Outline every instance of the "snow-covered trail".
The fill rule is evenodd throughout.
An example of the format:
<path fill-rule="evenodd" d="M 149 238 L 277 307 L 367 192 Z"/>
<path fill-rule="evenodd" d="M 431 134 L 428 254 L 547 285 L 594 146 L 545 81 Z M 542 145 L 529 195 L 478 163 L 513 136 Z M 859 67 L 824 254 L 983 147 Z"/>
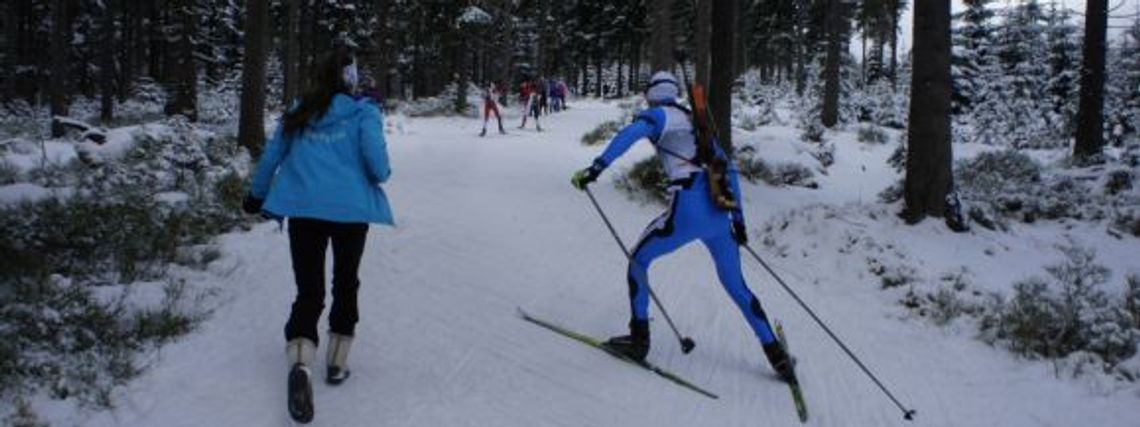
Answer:
<path fill-rule="evenodd" d="M 513 129 L 517 116 L 506 120 L 510 135 L 477 138 L 482 121 L 458 119 L 415 119 L 404 124 L 404 134 L 388 135 L 394 175 L 387 187 L 399 227 L 372 229 L 361 270 L 360 321 L 350 362 L 354 376 L 339 388 L 315 381 L 316 426 L 798 426 L 788 391 L 769 371 L 758 344 L 717 281 L 710 260 L 701 245 L 690 245 L 653 265 L 650 280 L 682 331 L 697 341 L 697 351 L 683 356 L 663 319 L 653 321 L 653 361 L 721 395 L 713 401 L 518 319 L 515 306 L 598 337 L 624 332 L 628 306 L 623 257 L 583 194 L 569 186 L 571 172 L 588 164 L 601 148 L 580 146 L 578 138 L 598 123 L 619 116 L 616 106 L 582 101 L 567 112 L 544 119 L 546 133 Z M 1093 397 L 1087 389 L 1053 379 L 1036 364 L 1026 364 L 968 338 L 897 319 L 898 310 L 875 289 L 831 277 L 812 261 L 793 257 L 772 260 L 776 267 L 905 403 L 919 410 L 917 421 L 905 424 L 897 410 L 750 259 L 744 274 L 771 314 L 783 321 L 799 365 L 812 418 L 808 426 L 942 426 L 1119 425 L 1138 412 L 1134 396 Z M 103 426 L 289 426 L 284 404 L 285 368 L 282 327 L 294 292 L 286 235 L 267 222 L 248 233 L 224 236 L 223 247 L 236 267 L 219 287 L 220 305 L 195 334 L 164 348 L 148 373 L 122 391 L 117 410 L 72 420 L 76 424 Z M 628 245 L 660 209 L 633 204 L 608 184 L 615 172 L 649 153 L 648 144 L 640 144 L 593 188 Z M 772 213 L 752 202 L 748 213 L 754 227 Z M 749 201 L 769 195 L 772 189 L 749 188 Z"/>

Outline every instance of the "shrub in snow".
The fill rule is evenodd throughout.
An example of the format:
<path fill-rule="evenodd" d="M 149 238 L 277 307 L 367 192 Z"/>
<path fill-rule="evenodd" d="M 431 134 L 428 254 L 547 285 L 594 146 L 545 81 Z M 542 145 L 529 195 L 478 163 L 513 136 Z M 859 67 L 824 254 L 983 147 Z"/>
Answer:
<path fill-rule="evenodd" d="M 13 100 L 0 105 L 0 138 L 15 137 L 41 137 L 47 135 L 50 116 L 47 109 L 36 107 L 23 100 Z"/>
<path fill-rule="evenodd" d="M 1013 298 L 995 308 L 999 321 L 986 325 L 982 332 L 988 340 L 1005 342 L 1017 353 L 1032 357 L 1061 358 L 1078 351 L 1086 351 L 1097 354 L 1111 365 L 1132 356 L 1136 351 L 1138 336 L 1133 318 L 1121 300 L 1112 298 L 1100 288 L 1108 281 L 1110 270 L 1096 263 L 1094 250 L 1075 246 L 1060 247 L 1066 258 L 1064 262 L 1046 268 L 1049 279 L 1034 277 L 1015 283 Z"/>
<path fill-rule="evenodd" d="M 217 202 L 199 201 L 181 206 L 172 206 L 145 195 L 137 194 L 110 200 L 87 195 L 78 195 L 67 201 L 51 198 L 0 209 L 0 228 L 6 230 L 0 238 L 0 282 L 55 273 L 78 277 L 130 282 L 135 280 L 160 278 L 167 264 L 175 260 L 179 245 L 207 243 L 211 236 L 224 232 L 241 223 L 241 218 L 236 218 Z"/>
<path fill-rule="evenodd" d="M 635 200 L 644 203 L 651 203 L 666 204 L 668 200 L 668 179 L 657 158 L 652 156 L 635 163 L 631 168 L 620 174 L 614 185 Z"/>
<path fill-rule="evenodd" d="M 899 142 L 894 151 L 887 160 L 887 164 L 893 168 L 896 172 L 901 173 L 905 171 L 907 155 L 907 150 L 906 146 L 907 142 L 907 135 L 905 132 L 900 134 L 899 138 Z"/>
<path fill-rule="evenodd" d="M 878 194 L 879 200 L 883 203 L 889 204 L 897 202 L 903 199 L 904 195 L 904 183 L 901 179 L 896 181 L 879 193 Z"/>
<path fill-rule="evenodd" d="M 40 420 L 39 417 L 25 400 L 17 398 L 15 405 L 15 411 L 3 420 L 4 425 L 14 427 L 50 427 L 50 424 Z"/>
<path fill-rule="evenodd" d="M 1124 297 L 1125 301 L 1124 305 L 1126 310 L 1130 313 L 1134 322 L 1134 327 L 1140 330 L 1140 275 L 1135 274 L 1131 274 L 1126 277 L 1126 288 Z"/>
<path fill-rule="evenodd" d="M 737 126 L 743 130 L 751 132 L 757 130 L 758 128 L 767 124 L 763 120 L 760 116 L 761 115 L 744 112 L 739 113 L 734 115 L 736 120 L 735 121 Z"/>
<path fill-rule="evenodd" d="M 1133 168 L 1140 167 L 1140 144 L 1135 144 L 1127 147 L 1124 152 L 1121 156 L 1121 161 L 1126 165 Z"/>
<path fill-rule="evenodd" d="M 868 124 L 858 126 L 857 137 L 859 142 L 871 144 L 885 144 L 888 140 L 887 134 L 877 126 Z"/>
<path fill-rule="evenodd" d="M 1117 214 L 1113 222 L 1113 228 L 1130 234 L 1137 237 L 1140 237 L 1140 212 L 1134 209 L 1130 209 Z"/>
<path fill-rule="evenodd" d="M 834 143 L 822 142 L 812 154 L 819 162 L 822 167 L 825 168 L 829 167 L 834 164 L 835 158 L 836 147 Z"/>
<path fill-rule="evenodd" d="M 826 129 L 820 121 L 816 120 L 808 120 L 802 124 L 802 128 L 801 139 L 806 142 L 823 143 Z"/>
<path fill-rule="evenodd" d="M 761 158 L 756 157 L 756 149 L 752 146 L 743 146 L 736 149 L 735 158 L 740 178 L 753 183 L 762 181 L 772 186 L 795 186 L 815 189 L 819 187 L 814 178 L 814 172 L 810 169 L 797 163 L 781 163 L 773 166 Z"/>
<path fill-rule="evenodd" d="M 1132 189 L 1134 177 L 1131 171 L 1127 169 L 1118 169 L 1109 173 L 1106 178 L 1105 185 L 1105 192 L 1110 195 L 1118 194 Z"/>
<path fill-rule="evenodd" d="M 58 398 L 76 398 L 85 403 L 110 406 L 110 390 L 138 373 L 137 352 L 187 332 L 197 317 L 176 309 L 183 296 L 181 284 L 170 284 L 164 305 L 157 308 L 120 298 L 109 302 L 105 290 L 118 288 L 117 283 L 164 279 L 170 263 L 203 266 L 219 255 L 208 243 L 213 236 L 248 222 L 240 213 L 240 202 L 246 191 L 244 179 L 249 159 L 232 139 L 222 139 L 196 125 L 178 119 L 138 128 L 122 156 L 101 156 L 89 165 L 79 161 L 61 165 L 52 163 L 28 172 L 26 177 L 46 187 L 74 187 L 70 197 L 52 198 L 0 207 L 0 297 L 0 397 L 13 390 L 46 391 Z"/>
<path fill-rule="evenodd" d="M 622 123 L 615 120 L 604 122 L 582 136 L 581 141 L 583 145 L 591 146 L 606 143 L 621 129 Z"/>
<path fill-rule="evenodd" d="M 0 185 L 9 185 L 20 181 L 20 170 L 17 166 L 1 157 L 0 158 Z"/>
<path fill-rule="evenodd" d="M 868 269 L 871 273 L 879 277 L 882 289 L 888 289 L 902 286 L 916 282 L 917 278 L 917 272 L 912 266 L 901 264 L 888 264 L 875 257 L 867 258 Z"/>
<path fill-rule="evenodd" d="M 983 195 L 989 197 L 996 197 L 1041 181 L 1041 166 L 1027 155 L 1013 150 L 998 151 L 982 153 L 972 159 L 959 162 L 956 169 L 956 182 L 960 188 L 972 195 Z"/>
<path fill-rule="evenodd" d="M 141 309 L 128 307 L 123 298 L 101 301 L 90 288 L 56 276 L 46 278 L 16 283 L 0 296 L 0 317 L 5 320 L 0 333 L 0 378 L 0 393 L 46 391 L 58 399 L 74 398 L 83 404 L 111 407 L 111 389 L 138 375 L 142 368 L 134 356 L 135 352 L 159 344 L 190 331 L 197 321 L 195 316 L 184 314 L 179 307 L 180 295 L 176 285 L 168 285 L 167 298 L 155 307 Z"/>

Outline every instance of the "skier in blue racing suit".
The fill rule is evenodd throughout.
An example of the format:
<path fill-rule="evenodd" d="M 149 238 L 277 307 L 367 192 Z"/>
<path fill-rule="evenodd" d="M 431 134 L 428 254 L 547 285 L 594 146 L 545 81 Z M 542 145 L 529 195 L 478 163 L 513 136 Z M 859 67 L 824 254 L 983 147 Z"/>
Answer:
<path fill-rule="evenodd" d="M 648 138 L 656 149 L 657 155 L 670 182 L 668 189 L 672 199 L 668 210 L 648 225 L 633 251 L 628 269 L 628 282 L 632 316 L 629 324 L 630 334 L 611 338 L 605 345 L 635 360 L 643 361 L 649 351 L 650 339 L 648 321 L 649 287 L 647 271 L 654 260 L 698 239 L 704 244 L 712 256 L 720 282 L 739 308 L 760 342 L 771 366 L 786 381 L 794 381 L 794 370 L 790 359 L 775 335 L 757 297 L 750 290 L 743 279 L 738 245 L 746 243 L 747 235 L 743 214 L 739 205 L 740 198 L 736 169 L 730 166 L 728 173 L 738 208 L 727 211 L 715 206 L 709 194 L 708 182 L 697 158 L 697 143 L 688 111 L 677 103 L 681 86 L 670 72 L 658 72 L 653 77 L 645 93 L 650 108 L 638 114 L 634 122 L 620 131 L 591 166 L 574 174 L 571 184 L 582 190 L 637 141 Z M 717 146 L 717 156 L 726 156 Z"/>

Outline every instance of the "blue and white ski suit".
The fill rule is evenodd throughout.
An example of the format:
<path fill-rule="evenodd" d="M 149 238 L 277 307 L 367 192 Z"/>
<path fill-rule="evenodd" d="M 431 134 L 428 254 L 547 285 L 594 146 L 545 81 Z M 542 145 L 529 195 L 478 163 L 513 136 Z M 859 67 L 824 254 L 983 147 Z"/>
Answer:
<path fill-rule="evenodd" d="M 605 150 L 594 162 L 596 168 L 605 169 L 638 141 L 646 137 L 655 145 L 658 157 L 670 181 L 669 191 L 672 198 L 669 209 L 648 225 L 633 250 L 628 270 L 628 282 L 633 320 L 647 320 L 649 299 L 648 269 L 654 260 L 698 239 L 704 244 L 712 256 L 720 282 L 739 308 L 762 344 L 768 344 L 775 341 L 769 322 L 757 298 L 747 286 L 742 275 L 739 248 L 731 233 L 731 221 L 744 221 L 740 208 L 727 212 L 713 205 L 703 169 L 695 165 L 697 150 L 692 124 L 687 113 L 674 103 L 654 107 L 640 113 L 633 122 L 618 133 Z M 736 169 L 729 168 L 729 177 L 736 200 L 741 201 Z M 717 155 L 725 156 L 718 146 Z"/>

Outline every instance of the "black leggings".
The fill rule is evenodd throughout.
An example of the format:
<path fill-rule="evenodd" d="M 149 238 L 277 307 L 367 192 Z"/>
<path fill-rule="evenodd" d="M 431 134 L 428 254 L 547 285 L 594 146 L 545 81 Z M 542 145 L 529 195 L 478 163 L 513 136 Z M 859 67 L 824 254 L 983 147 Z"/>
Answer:
<path fill-rule="evenodd" d="M 324 279 L 326 250 L 331 239 L 333 251 L 333 302 L 329 317 L 330 331 L 338 334 L 352 336 L 358 319 L 357 294 L 359 286 L 358 270 L 365 244 L 368 227 L 367 223 L 341 223 L 305 218 L 290 218 L 288 228 L 293 267 L 297 289 L 297 293 L 285 330 L 286 341 L 302 337 L 319 344 L 318 323 L 324 307 L 325 283 Z"/>

